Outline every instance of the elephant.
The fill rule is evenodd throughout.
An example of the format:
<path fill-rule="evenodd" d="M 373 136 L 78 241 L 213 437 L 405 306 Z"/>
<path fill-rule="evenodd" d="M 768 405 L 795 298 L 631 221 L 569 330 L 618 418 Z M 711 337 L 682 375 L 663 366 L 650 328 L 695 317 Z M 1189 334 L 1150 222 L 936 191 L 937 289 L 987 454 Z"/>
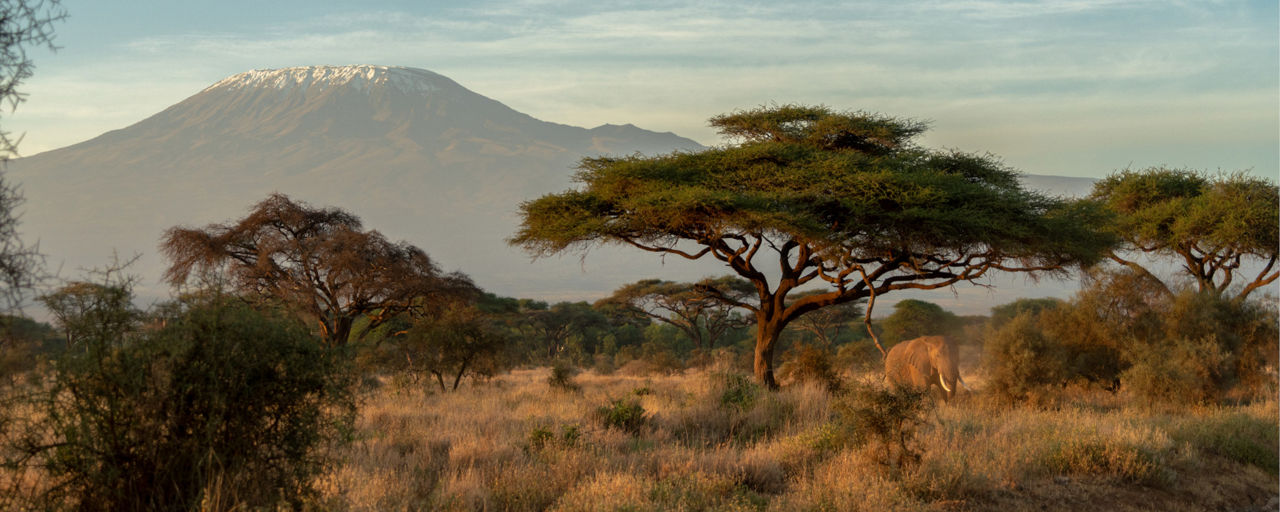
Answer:
<path fill-rule="evenodd" d="M 890 349 L 885 358 L 885 373 L 890 384 L 899 389 L 908 388 L 925 391 L 936 384 L 941 388 L 944 401 L 948 401 L 955 396 L 958 384 L 967 388 L 958 371 L 958 352 L 956 344 L 946 336 L 925 336 L 897 344 Z"/>

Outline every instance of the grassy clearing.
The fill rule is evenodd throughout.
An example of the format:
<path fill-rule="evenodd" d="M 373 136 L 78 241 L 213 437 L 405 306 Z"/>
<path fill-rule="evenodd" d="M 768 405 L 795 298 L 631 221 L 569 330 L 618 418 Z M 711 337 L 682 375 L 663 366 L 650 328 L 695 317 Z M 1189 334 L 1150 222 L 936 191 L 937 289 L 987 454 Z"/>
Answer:
<path fill-rule="evenodd" d="M 358 440 L 344 452 L 343 464 L 322 479 L 326 508 L 354 510 L 992 510 L 1016 507 L 1143 509 L 1164 504 L 1171 510 L 1261 507 L 1277 495 L 1277 406 L 1275 400 L 1245 406 L 1198 408 L 1175 412 L 1126 406 L 1124 400 L 1106 393 L 1072 393 L 1049 409 L 1002 406 L 977 394 L 955 403 L 928 408 L 905 447 L 917 457 L 903 462 L 885 457 L 882 444 L 843 442 L 836 397 L 819 384 L 790 386 L 777 393 L 765 393 L 737 374 L 718 370 L 691 371 L 681 375 L 644 377 L 585 373 L 572 377 L 577 388 L 548 385 L 549 369 L 520 370 L 446 394 L 388 384 L 368 394 L 357 427 Z"/>

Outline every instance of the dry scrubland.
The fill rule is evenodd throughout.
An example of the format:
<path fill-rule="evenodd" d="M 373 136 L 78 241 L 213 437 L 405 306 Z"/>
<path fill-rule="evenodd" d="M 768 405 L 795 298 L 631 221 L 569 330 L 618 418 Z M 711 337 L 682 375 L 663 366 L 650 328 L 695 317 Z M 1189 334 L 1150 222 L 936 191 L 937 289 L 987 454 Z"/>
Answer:
<path fill-rule="evenodd" d="M 981 376 L 970 376 L 975 391 L 954 403 L 928 406 L 907 442 L 908 457 L 893 443 L 852 441 L 849 408 L 839 406 L 858 392 L 831 394 L 818 385 L 795 384 L 775 393 L 762 392 L 742 376 L 720 366 L 673 375 L 644 376 L 580 374 L 572 379 L 578 390 L 548 385 L 549 369 L 522 369 L 445 394 L 390 381 L 369 391 L 361 408 L 354 443 L 341 449 L 339 465 L 321 479 L 324 508 L 355 510 L 1014 510 L 1275 510 L 1277 506 L 1277 404 L 1274 399 L 1242 405 L 1173 410 L 1132 405 L 1124 394 L 1068 389 L 1055 403 L 1040 407 L 1002 405 L 981 393 Z M 627 422 L 637 410 L 614 406 L 613 427 L 599 409 L 618 400 L 636 402 L 643 408 L 643 422 Z M 844 376 L 855 390 L 878 385 L 878 373 Z"/>

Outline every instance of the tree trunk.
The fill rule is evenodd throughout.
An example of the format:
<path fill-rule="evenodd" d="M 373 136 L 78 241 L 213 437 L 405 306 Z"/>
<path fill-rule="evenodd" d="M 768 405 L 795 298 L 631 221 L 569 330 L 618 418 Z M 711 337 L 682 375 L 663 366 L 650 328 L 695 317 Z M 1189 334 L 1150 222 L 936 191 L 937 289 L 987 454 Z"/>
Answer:
<path fill-rule="evenodd" d="M 454 380 L 452 386 L 452 390 L 456 391 L 459 385 L 460 381 L 462 377 L 465 372 L 469 362 L 469 359 L 464 359 Z"/>
<path fill-rule="evenodd" d="M 779 387 L 774 375 L 773 357 L 775 346 L 782 329 L 782 322 L 777 319 L 765 319 L 762 314 L 757 326 L 757 333 L 755 350 L 754 369 L 755 376 L 758 382 L 770 390 L 777 390 Z"/>
<path fill-rule="evenodd" d="M 333 323 L 333 329 L 328 340 L 328 344 L 334 347 L 341 346 L 345 346 L 349 338 L 353 323 L 354 318 L 350 317 L 339 317 Z"/>

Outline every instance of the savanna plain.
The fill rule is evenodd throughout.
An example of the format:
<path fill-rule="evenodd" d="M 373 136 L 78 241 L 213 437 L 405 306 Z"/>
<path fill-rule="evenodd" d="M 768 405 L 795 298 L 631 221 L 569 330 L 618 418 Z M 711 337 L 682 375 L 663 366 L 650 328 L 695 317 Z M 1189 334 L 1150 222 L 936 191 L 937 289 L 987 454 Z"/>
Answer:
<path fill-rule="evenodd" d="M 1277 411 L 1275 397 L 1246 404 L 1164 408 L 1133 405 L 1122 395 L 1080 388 L 1061 392 L 1050 406 L 1006 405 L 982 392 L 983 380 L 972 378 L 975 391 L 946 404 L 929 399 L 894 425 L 874 423 L 888 403 L 875 371 L 843 374 L 850 388 L 834 393 L 819 382 L 800 382 L 776 392 L 763 391 L 723 361 L 706 368 L 668 374 L 584 372 L 557 386 L 548 368 L 522 369 L 445 394 L 389 383 L 369 392 L 357 423 L 357 440 L 341 451 L 340 463 L 320 479 L 328 505 L 349 510 L 1082 510 L 1273 510 L 1277 503 Z"/>

